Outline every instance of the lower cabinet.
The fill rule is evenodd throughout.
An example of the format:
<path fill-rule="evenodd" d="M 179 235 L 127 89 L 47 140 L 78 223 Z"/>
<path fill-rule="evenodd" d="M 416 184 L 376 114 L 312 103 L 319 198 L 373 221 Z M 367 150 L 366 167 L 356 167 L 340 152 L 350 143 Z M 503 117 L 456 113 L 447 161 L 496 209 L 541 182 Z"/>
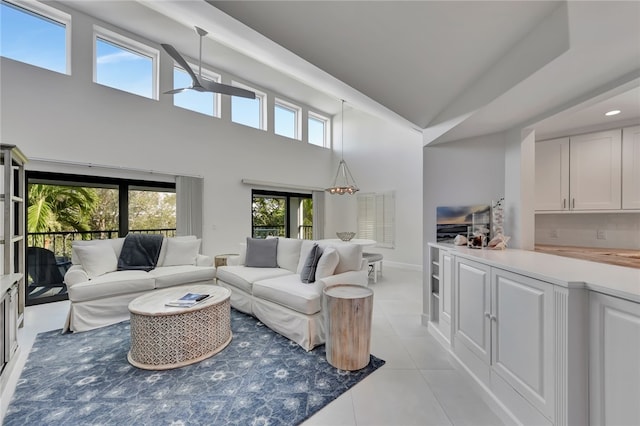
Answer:
<path fill-rule="evenodd" d="M 525 424 L 553 424 L 554 406 L 554 372 L 553 285 L 521 275 L 498 269 L 482 263 L 455 257 L 454 351 L 465 365 Z"/>
<path fill-rule="evenodd" d="M 591 292 L 589 297 L 590 301 L 590 320 L 589 337 L 590 343 L 589 380 L 590 424 L 595 425 L 640 425 L 640 304 L 602 294 Z"/>
<path fill-rule="evenodd" d="M 453 276 L 454 272 L 453 257 L 448 251 L 440 250 L 439 255 L 439 281 L 440 287 L 438 304 L 439 318 L 438 328 L 445 337 L 446 340 L 450 342 L 451 338 L 451 323 L 453 300 Z"/>

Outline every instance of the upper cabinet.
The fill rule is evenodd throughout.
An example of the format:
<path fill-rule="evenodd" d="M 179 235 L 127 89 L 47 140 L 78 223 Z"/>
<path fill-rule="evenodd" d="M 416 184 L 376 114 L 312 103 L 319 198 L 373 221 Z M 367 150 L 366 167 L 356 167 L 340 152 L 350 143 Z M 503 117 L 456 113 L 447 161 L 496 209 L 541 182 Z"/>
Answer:
<path fill-rule="evenodd" d="M 619 129 L 545 141 L 536 143 L 536 211 L 605 211 L 640 208 L 640 131 L 638 127 L 624 129 L 630 141 L 624 144 L 626 148 L 623 156 L 622 131 Z"/>
<path fill-rule="evenodd" d="M 571 210 L 613 210 L 621 208 L 621 130 L 615 130 L 570 137 L 570 175 L 569 179 L 571 206 Z"/>
<path fill-rule="evenodd" d="M 536 210 L 546 210 L 550 211 L 567 210 L 569 206 L 569 138 L 560 138 L 536 143 L 535 150 L 535 193 L 536 197 L 535 202 Z"/>
<path fill-rule="evenodd" d="M 622 129 L 622 209 L 640 209 L 640 126 L 635 126 Z"/>

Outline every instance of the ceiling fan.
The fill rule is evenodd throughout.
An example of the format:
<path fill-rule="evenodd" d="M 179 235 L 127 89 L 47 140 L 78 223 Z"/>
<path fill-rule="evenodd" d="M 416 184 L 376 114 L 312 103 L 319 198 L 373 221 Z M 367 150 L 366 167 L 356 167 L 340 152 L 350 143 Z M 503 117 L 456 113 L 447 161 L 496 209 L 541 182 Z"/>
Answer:
<path fill-rule="evenodd" d="M 168 44 L 161 44 L 165 51 L 189 74 L 192 79 L 192 83 L 190 87 L 175 89 L 163 93 L 167 94 L 174 94 L 182 92 L 186 90 L 195 90 L 199 92 L 211 92 L 246 98 L 255 99 L 256 97 L 254 92 L 237 87 L 219 83 L 208 80 L 202 77 L 202 39 L 208 32 L 196 26 L 195 29 L 200 38 L 199 61 L 199 71 L 197 76 L 184 58 L 178 52 L 174 47 Z"/>

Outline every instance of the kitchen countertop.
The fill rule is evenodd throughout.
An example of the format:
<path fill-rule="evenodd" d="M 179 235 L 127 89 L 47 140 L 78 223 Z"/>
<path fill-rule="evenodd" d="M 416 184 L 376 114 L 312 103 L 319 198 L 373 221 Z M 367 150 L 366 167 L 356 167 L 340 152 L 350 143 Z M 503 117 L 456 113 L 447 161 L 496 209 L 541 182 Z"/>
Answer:
<path fill-rule="evenodd" d="M 535 251 L 561 256 L 620 266 L 635 268 L 640 268 L 640 250 L 620 249 L 595 248 L 587 247 L 565 246 L 545 245 L 535 244 Z"/>
<path fill-rule="evenodd" d="M 511 271 L 560 286 L 571 288 L 583 288 L 640 303 L 640 268 L 626 267 L 580 259 L 572 258 L 534 251 L 507 248 L 506 250 L 472 249 L 462 246 L 455 246 L 450 244 L 428 243 L 449 250 L 458 256 L 482 262 L 494 267 Z"/>

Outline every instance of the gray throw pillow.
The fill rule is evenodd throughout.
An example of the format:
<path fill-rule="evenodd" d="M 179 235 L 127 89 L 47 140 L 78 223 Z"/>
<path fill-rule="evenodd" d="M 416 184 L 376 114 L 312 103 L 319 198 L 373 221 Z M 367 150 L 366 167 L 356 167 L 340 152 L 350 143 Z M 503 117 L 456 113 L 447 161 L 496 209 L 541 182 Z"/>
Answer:
<path fill-rule="evenodd" d="M 322 254 L 322 249 L 315 243 L 306 259 L 300 275 L 302 283 L 311 283 L 315 282 L 315 278 L 318 262 Z"/>
<path fill-rule="evenodd" d="M 274 268 L 278 267 L 277 260 L 277 248 L 278 240 L 277 238 L 269 239 L 260 239 L 247 237 L 247 243 L 245 265 L 249 267 L 270 268 Z"/>

